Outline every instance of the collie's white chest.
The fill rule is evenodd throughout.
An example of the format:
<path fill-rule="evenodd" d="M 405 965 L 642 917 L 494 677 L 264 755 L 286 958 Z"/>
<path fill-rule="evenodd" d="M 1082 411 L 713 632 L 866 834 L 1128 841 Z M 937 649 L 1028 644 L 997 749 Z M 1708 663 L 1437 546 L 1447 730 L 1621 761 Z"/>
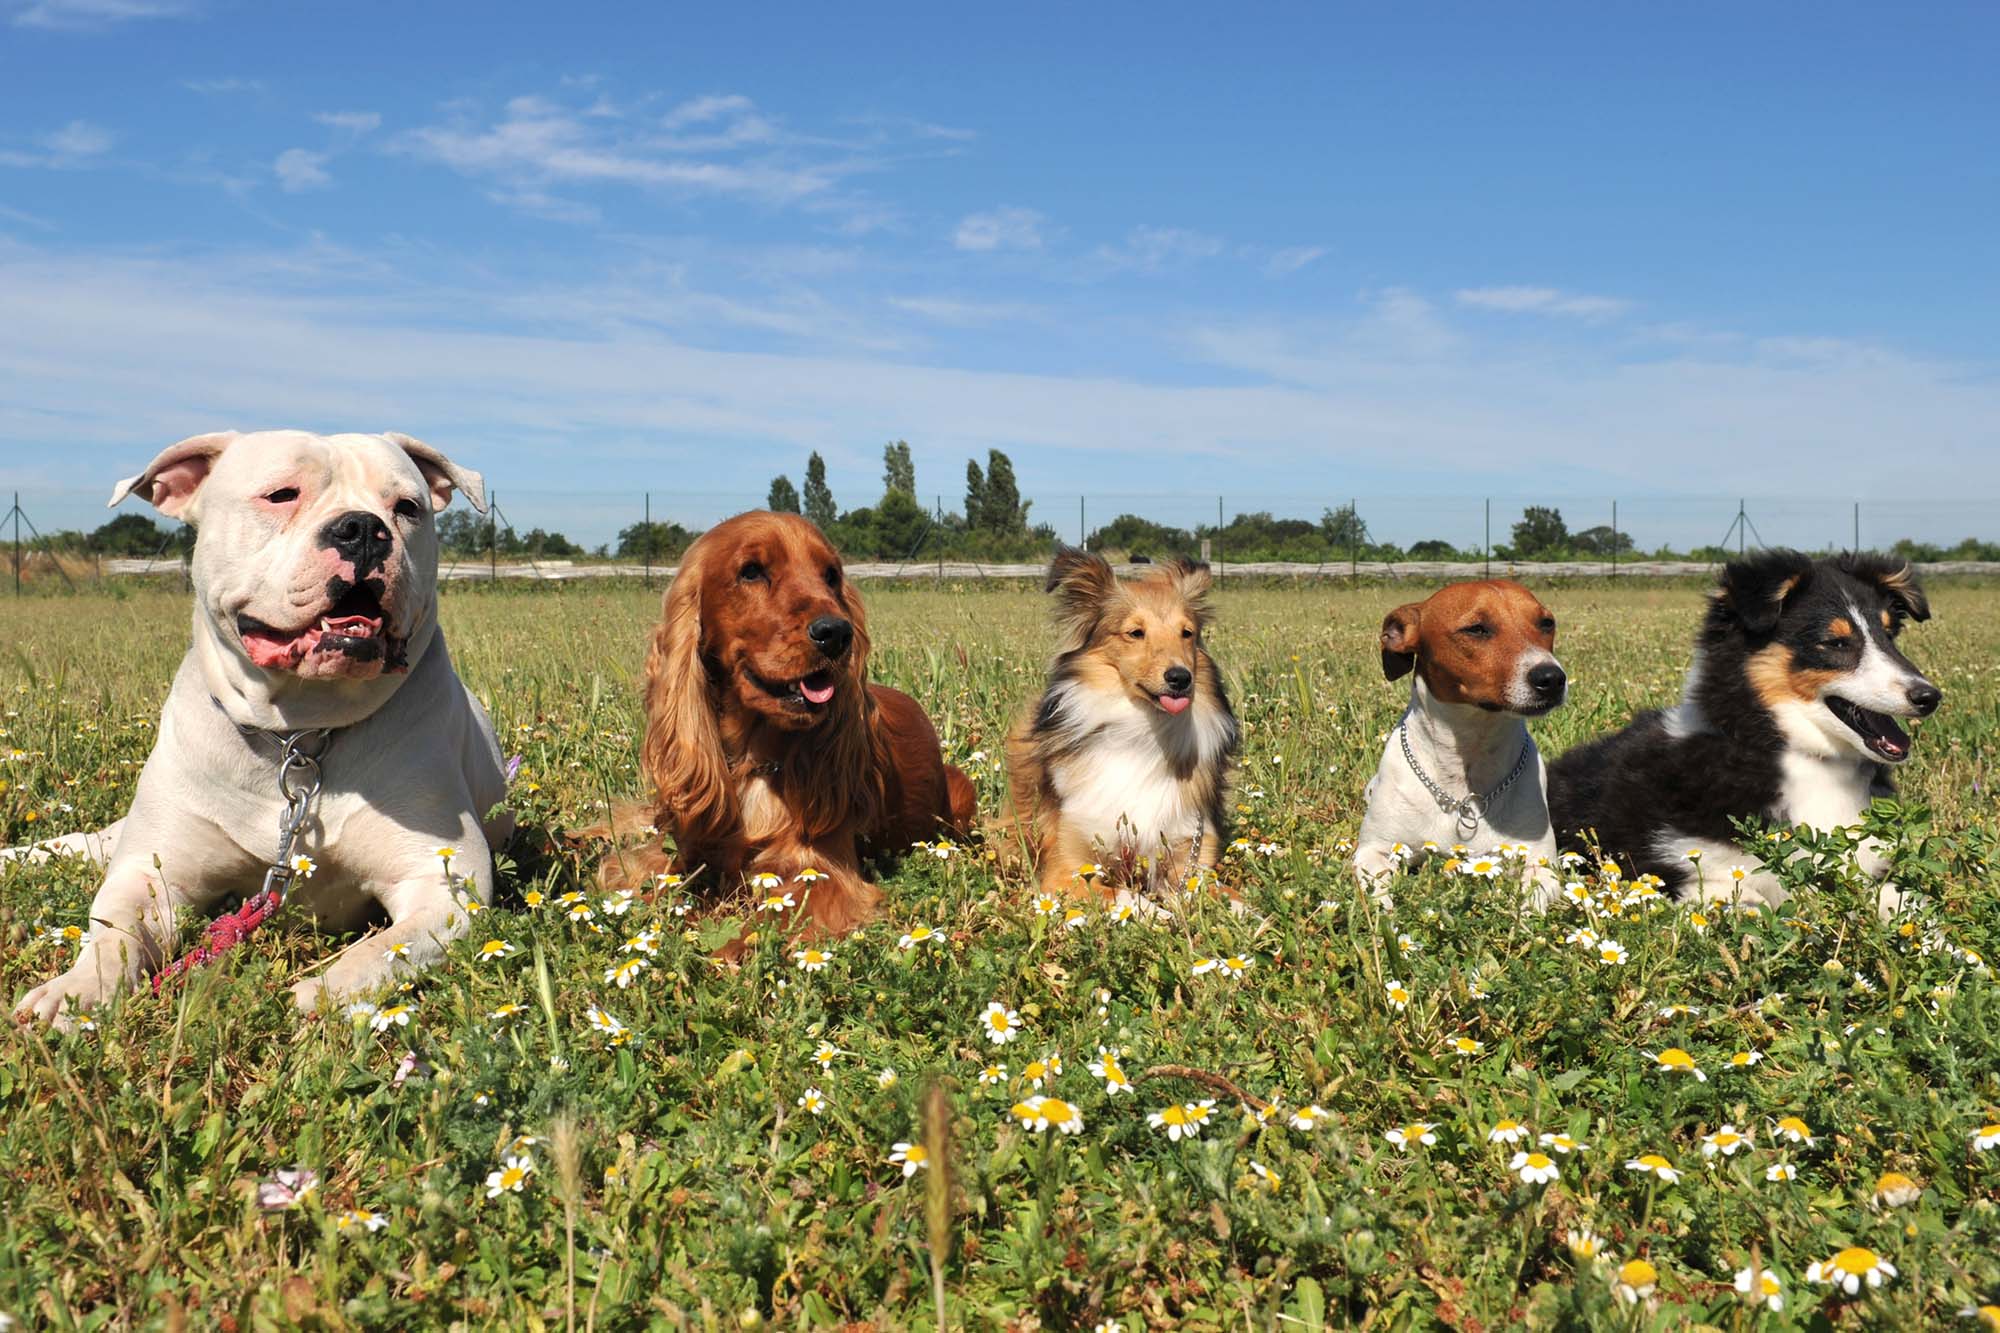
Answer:
<path fill-rule="evenodd" d="M 1839 759 L 1828 759 L 1788 752 L 1781 763 L 1780 818 L 1789 824 L 1803 824 L 1822 831 L 1857 825 L 1871 798 L 1872 767 Z"/>
<path fill-rule="evenodd" d="M 1164 842 L 1171 845 L 1200 836 L 1203 813 L 1188 786 L 1174 776 L 1160 747 L 1150 734 L 1138 735 L 1105 734 L 1055 765 L 1051 774 L 1065 822 L 1107 848 L 1126 848 L 1144 855 L 1156 850 Z"/>

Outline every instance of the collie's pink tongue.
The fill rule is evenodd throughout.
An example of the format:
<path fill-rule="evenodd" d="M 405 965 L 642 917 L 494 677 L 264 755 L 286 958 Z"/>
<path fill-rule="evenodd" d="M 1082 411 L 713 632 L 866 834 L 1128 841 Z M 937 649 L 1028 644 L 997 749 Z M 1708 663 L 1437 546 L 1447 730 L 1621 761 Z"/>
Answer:
<path fill-rule="evenodd" d="M 1160 695 L 1157 700 L 1161 708 L 1172 714 L 1177 714 L 1188 708 L 1191 703 L 1191 696 Z"/>
<path fill-rule="evenodd" d="M 835 691 L 835 684 L 831 678 L 826 679 L 825 684 L 815 686 L 812 682 L 812 677 L 800 681 L 800 689 L 803 696 L 814 705 L 823 705 L 833 698 Z"/>

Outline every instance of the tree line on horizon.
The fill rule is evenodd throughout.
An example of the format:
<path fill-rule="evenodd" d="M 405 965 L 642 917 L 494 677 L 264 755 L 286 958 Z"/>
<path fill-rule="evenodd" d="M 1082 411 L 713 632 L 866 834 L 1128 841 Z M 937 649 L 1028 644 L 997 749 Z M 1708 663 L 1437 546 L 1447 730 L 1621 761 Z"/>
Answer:
<path fill-rule="evenodd" d="M 836 503 L 820 453 L 809 453 L 800 487 L 782 473 L 768 485 L 766 509 L 801 515 L 816 524 L 848 559 L 897 562 L 942 558 L 1003 563 L 1030 563 L 1047 557 L 1060 538 L 1051 523 L 1030 521 L 1031 500 L 1022 499 L 1012 461 L 1003 450 L 989 449 L 985 464 L 967 459 L 962 506 L 955 511 L 921 504 L 910 444 L 898 439 L 884 446 L 883 494 L 874 504 L 842 510 Z M 1125 512 L 1092 529 L 1085 547 L 1114 558 L 1149 560 L 1202 555 L 1234 562 L 1477 561 L 1486 553 L 1436 538 L 1401 546 L 1375 539 L 1354 502 L 1324 510 L 1319 520 L 1279 518 L 1267 511 L 1242 511 L 1221 524 L 1181 528 Z M 440 551 L 448 558 L 675 560 L 701 533 L 674 521 L 639 522 L 622 529 L 614 542 L 588 548 L 563 534 L 537 527 L 525 532 L 456 506 L 437 516 Z M 1490 556 L 1503 561 L 1638 559 L 1721 561 L 1735 553 L 1720 546 L 1638 551 L 1629 534 L 1600 524 L 1572 531 L 1556 506 L 1529 506 Z M 160 526 L 144 515 L 123 512 L 90 533 L 73 530 L 49 533 L 48 544 L 56 550 L 101 556 L 146 557 L 181 554 L 192 546 L 192 528 Z M 1968 538 L 1950 547 L 1901 538 L 1888 549 L 1912 561 L 2000 561 L 2000 543 Z"/>

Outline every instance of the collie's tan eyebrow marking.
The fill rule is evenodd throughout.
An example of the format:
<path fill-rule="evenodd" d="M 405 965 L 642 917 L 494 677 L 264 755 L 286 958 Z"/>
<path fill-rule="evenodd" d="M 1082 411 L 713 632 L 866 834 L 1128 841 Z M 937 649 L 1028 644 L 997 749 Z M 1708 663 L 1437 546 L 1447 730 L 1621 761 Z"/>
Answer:
<path fill-rule="evenodd" d="M 1831 635 L 1837 637 L 1850 637 L 1856 632 L 1853 625 L 1847 618 L 1836 616 L 1829 622 L 1828 630 Z"/>
<path fill-rule="evenodd" d="M 1879 612 L 1880 621 L 1885 629 L 1893 629 L 1893 618 L 1889 610 L 1885 608 Z"/>

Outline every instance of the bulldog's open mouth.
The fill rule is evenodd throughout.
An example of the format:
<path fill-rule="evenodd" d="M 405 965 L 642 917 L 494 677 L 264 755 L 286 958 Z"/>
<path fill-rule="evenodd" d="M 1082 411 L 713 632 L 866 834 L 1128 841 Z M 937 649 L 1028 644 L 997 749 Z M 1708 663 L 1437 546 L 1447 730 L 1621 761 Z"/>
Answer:
<path fill-rule="evenodd" d="M 1900 763 L 1909 757 L 1911 739 L 1892 717 L 1865 709 L 1839 696 L 1827 695 L 1823 700 L 1831 712 L 1862 739 L 1866 748 L 1886 762 Z"/>
<path fill-rule="evenodd" d="M 385 629 L 386 616 L 377 591 L 368 582 L 348 587 L 307 625 L 296 629 L 282 629 L 246 615 L 238 617 L 238 634 L 252 663 L 267 670 L 295 670 L 317 654 L 322 660 L 340 656 L 358 664 L 385 660 L 392 668 L 398 655 Z"/>
<path fill-rule="evenodd" d="M 746 674 L 762 690 L 790 708 L 805 712 L 813 712 L 831 702 L 836 692 L 838 678 L 832 670 L 821 669 L 787 682 L 773 682 L 746 667 Z"/>

